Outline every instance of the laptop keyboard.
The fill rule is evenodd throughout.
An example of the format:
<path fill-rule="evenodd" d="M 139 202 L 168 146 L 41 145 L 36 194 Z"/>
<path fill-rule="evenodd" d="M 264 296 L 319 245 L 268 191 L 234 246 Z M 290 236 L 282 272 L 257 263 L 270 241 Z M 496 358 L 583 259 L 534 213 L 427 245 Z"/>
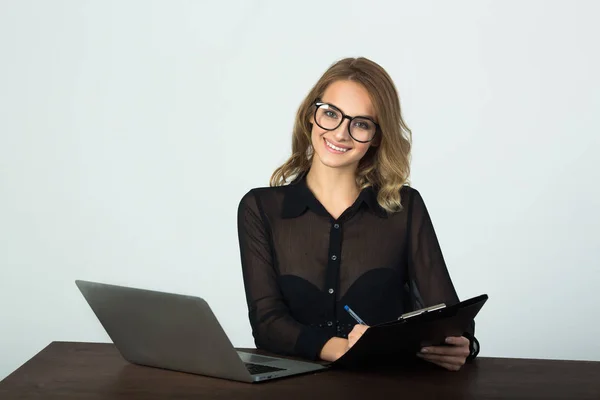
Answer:
<path fill-rule="evenodd" d="M 268 366 L 264 365 L 249 363 L 245 363 L 246 367 L 250 373 L 252 375 L 256 375 L 269 372 L 281 371 L 285 370 L 285 369 Z"/>

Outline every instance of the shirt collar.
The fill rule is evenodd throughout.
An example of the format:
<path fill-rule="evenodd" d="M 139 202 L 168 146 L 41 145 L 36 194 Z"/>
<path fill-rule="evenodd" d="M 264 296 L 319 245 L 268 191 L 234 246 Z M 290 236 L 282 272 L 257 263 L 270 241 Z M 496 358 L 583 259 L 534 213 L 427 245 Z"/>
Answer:
<path fill-rule="evenodd" d="M 359 199 L 362 195 L 364 203 L 368 205 L 369 209 L 373 212 L 378 216 L 382 218 L 387 218 L 388 214 L 386 210 L 380 206 L 377 200 L 377 191 L 371 186 L 362 190 Z"/>
<path fill-rule="evenodd" d="M 298 177 L 288 185 L 284 196 L 282 208 L 282 218 L 294 218 L 299 216 L 309 209 L 320 215 L 328 216 L 328 213 L 318 200 L 315 197 L 306 184 L 306 173 Z M 357 208 L 364 204 L 374 213 L 381 218 L 387 218 L 387 212 L 377 203 L 377 193 L 373 187 L 367 187 L 361 191 L 355 205 Z"/>

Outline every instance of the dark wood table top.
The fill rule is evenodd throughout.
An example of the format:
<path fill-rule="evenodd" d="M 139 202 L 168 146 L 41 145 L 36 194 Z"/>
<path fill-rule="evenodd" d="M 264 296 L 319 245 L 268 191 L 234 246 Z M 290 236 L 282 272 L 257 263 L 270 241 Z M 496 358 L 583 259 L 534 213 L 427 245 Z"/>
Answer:
<path fill-rule="evenodd" d="M 291 398 L 356 399 L 363 397 L 370 400 L 388 397 L 406 399 L 412 398 L 475 399 L 600 399 L 600 362 L 539 360 L 480 357 L 457 372 L 446 371 L 426 363 L 408 368 L 404 367 L 365 371 L 330 370 L 313 374 L 292 377 L 255 384 L 248 384 L 201 376 L 133 365 L 125 361 L 112 344 L 99 343 L 53 342 L 0 383 L 0 399 L 227 399 L 280 399 L 287 400 Z"/>

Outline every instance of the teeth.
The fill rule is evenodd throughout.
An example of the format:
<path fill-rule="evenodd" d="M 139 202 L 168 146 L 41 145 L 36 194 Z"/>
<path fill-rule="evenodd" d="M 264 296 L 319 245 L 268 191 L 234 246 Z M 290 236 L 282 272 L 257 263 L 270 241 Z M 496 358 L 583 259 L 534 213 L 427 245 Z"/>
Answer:
<path fill-rule="evenodd" d="M 345 152 L 349 150 L 347 149 L 338 147 L 330 143 L 329 141 L 325 140 L 328 147 L 329 147 L 338 151 Z"/>

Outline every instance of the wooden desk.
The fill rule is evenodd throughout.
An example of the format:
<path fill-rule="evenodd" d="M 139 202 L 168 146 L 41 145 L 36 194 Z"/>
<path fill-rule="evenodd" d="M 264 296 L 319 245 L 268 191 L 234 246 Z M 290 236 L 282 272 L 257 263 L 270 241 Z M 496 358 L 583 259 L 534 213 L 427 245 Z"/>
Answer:
<path fill-rule="evenodd" d="M 409 399 L 413 398 L 474 399 L 532 398 L 539 399 L 600 399 L 600 362 L 583 362 L 490 358 L 480 358 L 465 367 L 459 372 L 449 372 L 427 364 L 409 369 L 401 368 L 367 372 L 333 370 L 256 384 L 248 384 L 133 365 L 126 362 L 112 344 L 53 342 L 0 383 L 0 399 L 228 399 L 269 399 L 288 400 L 298 398 L 329 399 L 364 399 L 373 400 L 382 398 Z"/>

